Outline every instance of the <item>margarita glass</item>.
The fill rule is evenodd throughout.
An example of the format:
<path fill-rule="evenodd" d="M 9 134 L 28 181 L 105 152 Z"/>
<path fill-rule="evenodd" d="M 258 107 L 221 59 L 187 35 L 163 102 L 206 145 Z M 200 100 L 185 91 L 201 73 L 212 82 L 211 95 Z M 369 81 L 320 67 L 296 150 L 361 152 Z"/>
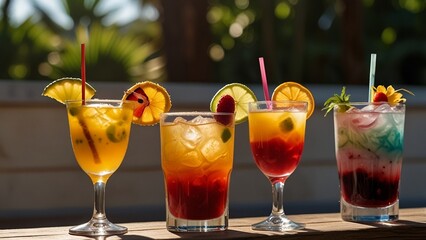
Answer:
<path fill-rule="evenodd" d="M 124 158 L 127 148 L 129 139 L 132 120 L 133 108 L 133 103 L 129 101 L 113 100 L 79 100 L 75 101 L 67 101 L 66 103 L 69 126 L 72 145 L 77 162 L 84 172 L 89 176 L 93 183 L 94 187 L 94 211 L 91 220 L 84 224 L 74 227 L 69 230 L 69 234 L 87 236 L 105 236 L 123 234 L 127 232 L 127 228 L 113 224 L 107 218 L 105 212 L 105 189 L 107 181 L 112 174 L 118 169 Z"/>
<path fill-rule="evenodd" d="M 308 103 L 301 101 L 260 101 L 249 103 L 249 112 L 248 116 L 249 126 L 249 135 L 251 148 L 254 159 L 257 166 L 272 184 L 273 203 L 271 215 L 265 220 L 251 226 L 255 230 L 284 231 L 304 228 L 304 224 L 296 223 L 287 218 L 284 212 L 283 205 L 283 193 L 284 183 L 297 167 L 303 150 Z"/>

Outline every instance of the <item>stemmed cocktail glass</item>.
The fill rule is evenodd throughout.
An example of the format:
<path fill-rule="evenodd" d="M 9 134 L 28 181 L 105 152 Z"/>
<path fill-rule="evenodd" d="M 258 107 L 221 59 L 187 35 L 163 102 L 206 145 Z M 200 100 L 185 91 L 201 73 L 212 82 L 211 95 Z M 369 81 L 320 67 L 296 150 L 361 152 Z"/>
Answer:
<path fill-rule="evenodd" d="M 84 224 L 71 228 L 68 233 L 75 235 L 92 236 L 105 236 L 123 234 L 127 232 L 127 228 L 113 224 L 107 218 L 105 212 L 105 191 L 106 183 L 109 178 L 119 167 L 125 155 L 127 148 L 129 139 L 132 120 L 133 108 L 133 103 L 128 101 L 114 100 L 85 100 L 85 102 L 79 101 L 66 101 L 69 126 L 73 150 L 78 164 L 91 179 L 94 185 L 94 210 L 93 215 L 90 221 Z"/>
<path fill-rule="evenodd" d="M 262 172 L 268 178 L 272 185 L 273 202 L 272 211 L 269 217 L 265 220 L 256 224 L 252 225 L 252 229 L 257 230 L 282 231 L 300 229 L 304 229 L 304 224 L 296 223 L 287 218 L 284 212 L 283 205 L 283 190 L 286 179 L 291 175 L 298 165 L 304 145 L 304 140 L 307 110 L 307 102 L 297 101 L 285 101 L 281 102 L 275 101 L 260 101 L 258 102 L 249 103 L 249 135 L 251 148 L 254 159 L 258 167 Z"/>

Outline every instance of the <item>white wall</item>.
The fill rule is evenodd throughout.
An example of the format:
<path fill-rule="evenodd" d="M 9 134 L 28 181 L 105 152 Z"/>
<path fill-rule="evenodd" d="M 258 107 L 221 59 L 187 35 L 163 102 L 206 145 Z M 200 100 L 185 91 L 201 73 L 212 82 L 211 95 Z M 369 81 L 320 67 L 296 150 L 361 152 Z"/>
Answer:
<path fill-rule="evenodd" d="M 40 95 L 47 82 L 0 81 L 0 226 L 24 226 L 26 220 L 31 224 L 76 224 L 89 218 L 91 214 L 93 190 L 89 179 L 79 168 L 75 161 L 70 143 L 65 109 L 63 105 Z M 299 167 L 289 179 L 285 188 L 285 205 L 287 213 L 338 211 L 339 205 L 338 185 L 334 154 L 333 123 L 332 114 L 324 118 L 321 109 L 325 99 L 335 93 L 340 93 L 341 86 L 326 86 L 308 85 L 315 97 L 317 105 L 314 115 L 307 122 L 305 149 Z M 164 190 L 160 162 L 159 126 L 143 127 L 134 125 L 127 154 L 122 166 L 110 179 L 107 189 L 107 210 L 110 219 L 117 221 L 135 221 L 164 219 Z M 426 135 L 426 89 L 409 87 L 416 93 L 415 97 L 408 96 L 405 137 L 405 155 L 401 184 L 400 203 L 401 207 L 426 206 L 426 192 L 423 186 L 426 179 L 426 152 L 424 152 Z M 268 181 L 255 167 L 248 144 L 248 127 L 246 122 L 237 126 L 234 169 L 231 177 L 230 208 L 231 217 L 261 215 L 268 215 L 271 207 L 271 190 Z M 178 84 L 164 83 L 172 98 L 172 111 L 191 110 L 208 110 L 211 97 L 223 85 L 217 84 Z M 97 98 L 121 98 L 122 94 L 132 84 L 91 83 L 97 90 Z M 362 101 L 367 97 L 366 87 L 347 86 L 347 91 L 352 94 L 352 100 Z M 251 87 L 260 99 L 262 92 L 260 86 L 252 85 Z M 271 93 L 275 86 L 271 86 Z"/>

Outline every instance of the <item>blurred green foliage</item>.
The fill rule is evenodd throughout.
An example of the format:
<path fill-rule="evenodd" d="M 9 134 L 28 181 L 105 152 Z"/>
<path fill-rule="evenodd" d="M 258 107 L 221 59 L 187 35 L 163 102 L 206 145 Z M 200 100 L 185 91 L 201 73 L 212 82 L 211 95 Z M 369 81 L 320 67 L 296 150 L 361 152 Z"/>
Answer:
<path fill-rule="evenodd" d="M 345 6 L 352 0 L 320 0 L 316 1 L 300 0 L 204 0 L 210 3 L 206 18 L 199 21 L 208 21 L 211 27 L 212 36 L 210 48 L 204 50 L 209 54 L 213 68 L 212 74 L 215 82 L 259 83 L 259 72 L 257 59 L 261 56 L 265 58 L 269 82 L 276 83 L 290 80 L 300 82 L 324 84 L 337 83 L 348 83 L 361 84 L 367 82 L 370 53 L 378 53 L 376 78 L 383 84 L 426 84 L 426 0 L 361 0 L 360 20 L 344 20 Z M 164 39 L 161 17 L 154 21 L 138 19 L 125 25 L 105 25 L 103 20 L 116 12 L 112 10 L 102 13 L 95 11 L 102 0 L 65 0 L 61 2 L 73 23 L 72 29 L 65 29 L 57 24 L 55 20 L 34 1 L 29 1 L 40 14 L 40 18 L 31 17 L 18 26 L 10 25 L 8 9 L 15 0 L 3 0 L 0 28 L 0 79 L 53 79 L 65 76 L 80 76 L 80 43 L 87 42 L 86 66 L 88 78 L 95 81 L 138 81 L 144 79 L 159 81 L 167 81 L 166 64 L 163 48 L 163 41 L 176 41 L 176 39 Z M 359 25 L 358 42 L 361 47 L 362 60 L 354 64 L 362 68 L 361 79 L 351 83 L 346 77 L 351 74 L 351 69 L 345 68 L 343 63 L 347 56 L 345 39 L 354 30 L 352 23 Z M 161 16 L 162 5 L 169 1 L 153 0 L 138 0 L 138 5 L 141 9 L 147 5 L 156 7 Z M 198 67 L 195 61 L 191 67 Z"/>
<path fill-rule="evenodd" d="M 228 82 L 248 82 L 259 83 L 258 57 L 263 55 L 267 64 L 268 80 L 274 83 L 292 80 L 294 81 L 321 84 L 340 83 L 365 84 L 368 82 L 368 70 L 371 53 L 378 53 L 376 76 L 383 84 L 426 84 L 426 12 L 426 0 L 361 0 L 360 23 L 354 23 L 360 25 L 360 41 L 363 59 L 361 63 L 364 73 L 364 79 L 360 79 L 356 82 L 348 82 L 343 72 L 348 71 L 347 75 L 351 74 L 350 70 L 343 69 L 344 47 L 343 38 L 353 30 L 343 21 L 345 4 L 352 0 L 324 0 L 318 1 L 294 0 L 252 1 L 248 0 L 211 0 L 212 5 L 207 18 L 212 26 L 215 53 L 218 58 L 215 62 L 216 68 L 216 78 Z M 243 30 L 233 37 L 231 29 L 236 25 Z"/>
<path fill-rule="evenodd" d="M 104 13 L 96 13 L 96 9 L 101 1 L 97 0 L 88 1 L 80 0 L 71 0 L 61 1 L 67 14 L 71 19 L 74 26 L 70 29 L 66 29 L 58 24 L 55 19 L 46 12 L 34 1 L 28 1 L 40 17 L 32 16 L 18 26 L 10 24 L 8 11 L 4 10 L 16 1 L 10 0 L 3 5 L 3 15 L 0 24 L 0 51 L 2 55 L 0 66 L 0 79 L 15 79 L 38 80 L 55 79 L 66 76 L 73 77 L 80 77 L 81 62 L 80 43 L 86 43 L 86 66 L 87 78 L 93 81 L 138 81 L 148 78 L 155 81 L 161 81 L 165 79 L 164 60 L 159 56 L 154 61 L 152 56 L 158 55 L 161 39 L 161 29 L 158 22 L 150 22 L 139 20 L 133 21 L 127 26 L 112 25 L 108 26 L 102 23 L 107 16 L 114 13 L 114 9 Z"/>

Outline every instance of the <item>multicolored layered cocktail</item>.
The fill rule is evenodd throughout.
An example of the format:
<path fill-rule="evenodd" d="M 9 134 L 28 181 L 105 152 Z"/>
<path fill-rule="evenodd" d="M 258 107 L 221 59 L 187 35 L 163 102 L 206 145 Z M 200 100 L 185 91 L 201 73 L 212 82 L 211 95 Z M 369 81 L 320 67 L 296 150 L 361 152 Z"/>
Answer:
<path fill-rule="evenodd" d="M 342 203 L 364 208 L 388 208 L 393 205 L 397 204 L 398 198 L 400 177 L 403 154 L 404 122 L 405 112 L 405 105 L 399 104 L 392 106 L 386 103 L 377 104 L 373 103 L 350 103 L 353 107 L 349 110 L 345 112 L 340 112 L 337 105 L 334 114 L 336 156 L 341 189 Z M 397 218 L 397 214 L 393 214 L 396 216 L 388 216 L 392 219 Z M 349 216 L 343 218 L 347 218 L 353 219 Z"/>
<path fill-rule="evenodd" d="M 379 101 L 355 103 L 350 101 L 343 88 L 341 102 L 336 102 L 332 106 L 334 110 L 334 121 L 335 147 L 341 195 L 341 213 L 343 220 L 352 221 L 393 221 L 398 219 L 399 202 L 398 197 L 403 154 L 405 109 L 401 95 L 389 102 L 385 93 L 376 93 L 374 99 Z M 392 87 L 387 95 L 391 96 L 395 92 Z"/>

